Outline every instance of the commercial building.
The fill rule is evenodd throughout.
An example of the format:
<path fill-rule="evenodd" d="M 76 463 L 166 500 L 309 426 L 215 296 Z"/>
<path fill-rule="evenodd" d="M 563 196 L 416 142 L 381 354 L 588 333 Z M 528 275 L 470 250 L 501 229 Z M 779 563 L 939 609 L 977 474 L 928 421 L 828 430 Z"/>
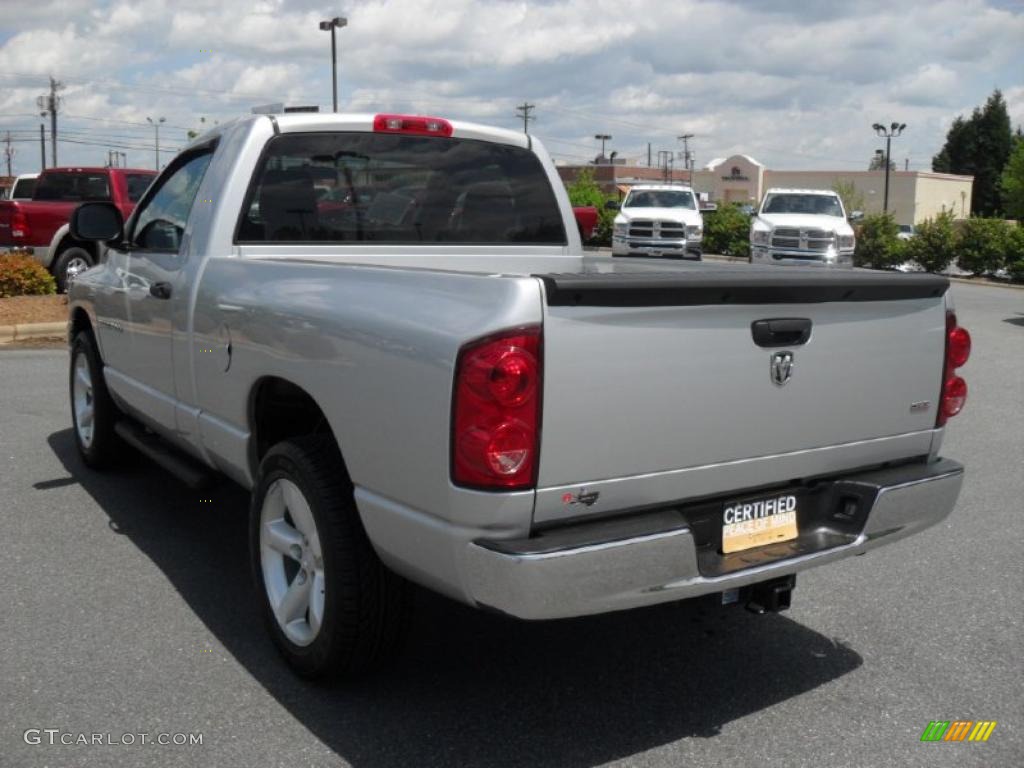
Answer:
<path fill-rule="evenodd" d="M 857 205 L 866 214 L 882 212 L 885 193 L 885 171 L 805 170 L 772 170 L 747 155 L 735 155 L 713 161 L 693 174 L 692 185 L 696 190 L 708 193 L 710 199 L 716 201 L 758 204 L 765 190 L 774 187 L 810 189 L 835 189 L 839 184 L 851 186 Z M 889 172 L 889 193 L 888 208 L 899 224 L 915 224 L 944 212 L 951 212 L 955 218 L 967 218 L 970 212 L 973 177 L 931 172 L 898 170 Z"/>
<path fill-rule="evenodd" d="M 866 214 L 882 212 L 885 193 L 885 171 L 807 170 L 771 170 L 748 155 L 737 154 L 727 158 L 716 159 L 703 168 L 691 172 L 680 169 L 668 170 L 619 162 L 582 165 L 559 165 L 558 171 L 565 184 L 571 184 L 584 168 L 591 169 L 596 181 L 607 194 L 622 193 L 634 184 L 670 181 L 689 184 L 707 200 L 756 205 L 767 188 L 835 189 L 838 184 L 851 186 L 856 206 Z M 899 224 L 915 224 L 946 211 L 958 218 L 968 218 L 971 204 L 973 177 L 920 171 L 890 171 L 888 208 Z"/>

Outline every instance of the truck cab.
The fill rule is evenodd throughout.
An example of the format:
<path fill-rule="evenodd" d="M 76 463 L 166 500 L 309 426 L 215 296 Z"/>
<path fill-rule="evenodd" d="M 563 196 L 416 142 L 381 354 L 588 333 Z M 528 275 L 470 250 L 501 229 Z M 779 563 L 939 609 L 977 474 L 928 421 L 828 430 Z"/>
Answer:
<path fill-rule="evenodd" d="M 690 187 L 679 185 L 637 185 L 632 188 L 623 201 L 614 222 L 612 244 L 612 256 L 639 256 L 684 258 L 700 260 L 702 256 L 703 220 L 698 207 L 697 196 Z"/>

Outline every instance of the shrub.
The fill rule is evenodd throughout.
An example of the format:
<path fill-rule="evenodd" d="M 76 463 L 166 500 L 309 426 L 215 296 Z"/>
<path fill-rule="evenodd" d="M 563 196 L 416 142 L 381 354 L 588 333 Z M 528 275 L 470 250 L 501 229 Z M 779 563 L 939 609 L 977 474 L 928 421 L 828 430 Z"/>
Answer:
<path fill-rule="evenodd" d="M 579 173 L 575 181 L 567 186 L 567 190 L 571 203 L 574 207 L 583 206 L 594 206 L 598 212 L 598 222 L 589 243 L 596 245 L 610 246 L 614 221 L 617 211 L 605 209 L 605 203 L 609 200 L 618 198 L 606 196 L 595 181 L 592 169 L 586 168 Z"/>
<path fill-rule="evenodd" d="M 1009 227 L 1003 220 L 987 218 L 971 218 L 964 221 L 960 233 L 957 262 L 959 267 L 976 275 L 994 272 L 1005 264 Z"/>
<path fill-rule="evenodd" d="M 737 257 L 748 257 L 750 252 L 749 239 L 750 219 L 736 203 L 720 203 L 717 210 L 704 212 L 704 231 L 703 248 L 705 252 Z"/>
<path fill-rule="evenodd" d="M 22 253 L 13 252 L 0 255 L 0 298 L 4 298 L 23 295 L 43 295 L 56 293 L 56 282 L 52 275 L 40 264 L 31 257 Z"/>
<path fill-rule="evenodd" d="M 943 272 L 957 256 L 958 239 L 953 226 L 953 218 L 951 213 L 942 213 L 934 219 L 929 219 L 915 226 L 915 236 L 906 242 L 904 253 L 906 259 L 915 261 L 929 272 Z"/>
<path fill-rule="evenodd" d="M 903 244 L 898 237 L 898 227 L 892 215 L 885 213 L 864 216 L 856 240 L 854 259 L 855 265 L 881 269 L 889 268 L 905 260 Z"/>
<path fill-rule="evenodd" d="M 1024 224 L 1009 228 L 1006 239 L 1006 247 L 1005 258 L 1006 268 L 1011 278 L 1016 281 L 1024 282 Z"/>

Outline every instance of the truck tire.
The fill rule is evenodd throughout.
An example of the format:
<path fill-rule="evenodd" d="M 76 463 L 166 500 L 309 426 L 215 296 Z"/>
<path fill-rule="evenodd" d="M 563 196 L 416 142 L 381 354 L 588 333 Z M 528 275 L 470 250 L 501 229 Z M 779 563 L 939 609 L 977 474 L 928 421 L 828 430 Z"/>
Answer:
<path fill-rule="evenodd" d="M 126 447 L 114 431 L 114 426 L 120 414 L 106 387 L 102 364 L 94 338 L 90 331 L 80 331 L 72 340 L 69 371 L 69 393 L 76 446 L 84 462 L 91 468 L 102 469 L 114 465 L 124 454 Z"/>
<path fill-rule="evenodd" d="M 376 554 L 359 519 L 351 486 L 335 441 L 328 436 L 309 436 L 282 442 L 270 449 L 261 463 L 257 487 L 253 493 L 250 517 L 250 549 L 254 577 L 266 624 L 275 644 L 290 666 L 302 677 L 340 679 L 358 677 L 393 656 L 407 632 L 412 607 L 409 583 L 386 568 Z"/>
<path fill-rule="evenodd" d="M 70 282 L 79 273 L 93 266 L 95 262 L 92 254 L 84 248 L 76 246 L 72 246 L 61 252 L 54 263 L 53 271 L 57 284 L 58 293 L 65 293 Z"/>

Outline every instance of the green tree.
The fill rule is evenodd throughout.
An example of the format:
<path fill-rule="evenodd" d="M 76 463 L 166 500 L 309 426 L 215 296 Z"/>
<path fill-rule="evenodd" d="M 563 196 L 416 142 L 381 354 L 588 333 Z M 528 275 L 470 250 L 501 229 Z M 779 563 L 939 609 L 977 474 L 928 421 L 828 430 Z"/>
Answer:
<path fill-rule="evenodd" d="M 738 257 L 748 257 L 750 252 L 749 241 L 750 220 L 737 203 L 719 203 L 717 210 L 704 213 L 704 235 L 703 246 L 705 252 Z"/>
<path fill-rule="evenodd" d="M 589 243 L 607 246 L 611 245 L 611 238 L 614 220 L 617 211 L 605 209 L 605 203 L 610 199 L 616 199 L 605 194 L 595 180 L 593 170 L 589 168 L 583 168 L 578 174 L 575 180 L 566 187 L 572 206 L 591 206 L 598 209 L 598 224 Z"/>
<path fill-rule="evenodd" d="M 864 195 L 857 190 L 855 184 L 851 182 L 838 180 L 833 183 L 832 190 L 838 194 L 848 217 L 853 211 L 863 211 L 864 205 Z"/>
<path fill-rule="evenodd" d="M 915 225 L 915 236 L 905 243 L 904 255 L 908 259 L 914 261 L 930 272 L 943 272 L 957 256 L 958 239 L 953 226 L 953 214 L 945 211 L 934 219 L 930 219 Z"/>
<path fill-rule="evenodd" d="M 593 169 L 584 168 L 577 175 L 575 180 L 567 186 L 567 190 L 571 204 L 575 206 L 591 206 L 602 207 L 606 196 L 594 179 Z"/>
<path fill-rule="evenodd" d="M 902 243 L 898 237 L 898 227 L 892 214 L 886 213 L 867 215 L 862 221 L 856 240 L 854 259 L 856 265 L 880 269 L 891 267 L 903 261 L 903 250 Z"/>
<path fill-rule="evenodd" d="M 972 214 L 982 216 L 991 216 L 999 212 L 1000 196 L 999 181 L 1013 146 L 1013 134 L 1006 104 L 1001 93 L 997 88 L 982 107 L 975 109 L 968 121 L 959 116 L 950 127 L 944 147 L 933 159 L 933 171 L 975 176 L 972 196 Z"/>
<path fill-rule="evenodd" d="M 969 271 L 976 276 L 997 271 L 1005 265 L 1010 228 L 1003 220 L 990 218 L 970 218 L 964 222 L 960 232 L 957 250 L 957 262 L 959 267 Z"/>
<path fill-rule="evenodd" d="M 1003 210 L 1008 216 L 1018 219 L 1024 219 L 1024 138 L 1017 136 L 1015 143 L 1015 147 L 1002 172 L 1000 183 L 1000 192 Z"/>
<path fill-rule="evenodd" d="M 958 116 L 953 122 L 947 134 L 946 142 L 938 154 L 933 157 L 932 168 L 933 172 L 954 173 L 969 175 L 974 175 L 974 162 L 976 150 L 976 127 L 973 116 L 971 120 L 965 120 L 962 116 Z M 979 111 L 975 110 L 975 117 Z"/>

